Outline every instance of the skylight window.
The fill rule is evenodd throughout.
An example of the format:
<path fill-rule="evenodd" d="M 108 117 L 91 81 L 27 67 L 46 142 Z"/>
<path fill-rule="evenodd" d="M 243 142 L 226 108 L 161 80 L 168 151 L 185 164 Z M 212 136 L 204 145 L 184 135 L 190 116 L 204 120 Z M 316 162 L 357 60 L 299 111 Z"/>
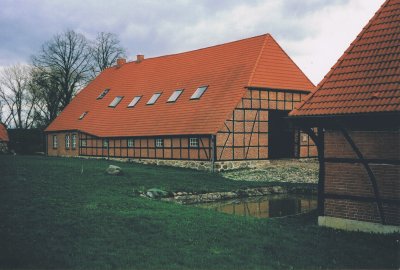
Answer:
<path fill-rule="evenodd" d="M 129 103 L 128 108 L 132 108 L 133 107 L 138 103 L 141 98 L 141 96 L 135 96 L 131 102 Z"/>
<path fill-rule="evenodd" d="M 161 95 L 161 93 L 157 93 L 153 94 L 153 95 L 147 103 L 147 105 L 150 105 L 154 104 Z"/>
<path fill-rule="evenodd" d="M 180 90 L 175 90 L 172 95 L 171 95 L 167 101 L 168 102 L 175 102 L 179 97 L 182 94 L 183 90 L 184 89 L 178 89 Z"/>
<path fill-rule="evenodd" d="M 123 98 L 123 96 L 119 96 L 115 97 L 113 101 L 109 104 L 109 107 L 111 107 L 115 108 L 120 102 Z"/>
<path fill-rule="evenodd" d="M 202 86 L 198 88 L 197 89 L 191 97 L 190 99 L 200 99 L 200 98 L 204 93 L 208 87 L 209 86 Z"/>
<path fill-rule="evenodd" d="M 80 115 L 79 120 L 81 120 L 87 115 L 88 111 L 87 111 L 85 112 L 84 112 Z"/>
<path fill-rule="evenodd" d="M 97 99 L 101 99 L 105 97 L 104 96 L 111 90 L 109 89 L 105 89 L 97 98 Z"/>

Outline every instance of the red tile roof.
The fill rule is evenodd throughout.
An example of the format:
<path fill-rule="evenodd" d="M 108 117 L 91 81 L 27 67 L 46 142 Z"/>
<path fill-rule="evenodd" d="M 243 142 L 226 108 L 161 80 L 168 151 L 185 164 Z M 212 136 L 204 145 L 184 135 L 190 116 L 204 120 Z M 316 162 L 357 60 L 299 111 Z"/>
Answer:
<path fill-rule="evenodd" d="M 6 128 L 4 124 L 0 123 L 0 142 L 4 141 L 7 142 L 9 141 L 8 133 Z"/>
<path fill-rule="evenodd" d="M 316 91 L 294 110 L 289 114 L 293 116 L 330 115 L 343 115 L 365 113 L 400 112 L 400 0 L 390 0 L 385 2 L 330 71 L 317 87 Z"/>
<path fill-rule="evenodd" d="M 123 136 L 145 136 L 191 134 L 214 134 L 222 127 L 224 122 L 245 93 L 245 87 L 251 86 L 310 91 L 315 87 L 292 61 L 269 34 L 255 37 L 197 50 L 177 54 L 145 59 L 139 63 L 130 62 L 118 67 L 108 68 L 79 93 L 57 118 L 50 124 L 46 131 L 70 130 L 78 130 L 102 137 Z M 197 88 L 204 85 L 210 86 L 199 100 L 190 100 L 191 96 Z M 167 100 L 176 89 L 185 89 L 175 103 L 167 103 Z M 158 91 L 163 93 L 154 105 L 145 105 L 151 96 Z M 116 108 L 107 107 L 116 96 L 125 96 Z M 126 108 L 135 96 L 143 96 L 134 108 Z M 109 92 L 103 99 L 95 100 L 105 88 L 110 88 Z M 82 120 L 78 120 L 79 116 L 85 111 L 89 112 Z"/>

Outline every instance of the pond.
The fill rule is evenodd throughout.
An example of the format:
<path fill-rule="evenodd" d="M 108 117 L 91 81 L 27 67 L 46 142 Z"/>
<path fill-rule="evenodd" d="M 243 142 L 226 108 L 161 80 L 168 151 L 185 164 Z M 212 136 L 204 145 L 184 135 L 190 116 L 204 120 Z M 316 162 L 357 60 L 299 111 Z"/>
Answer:
<path fill-rule="evenodd" d="M 244 216 L 249 216 L 263 218 L 279 217 L 299 214 L 308 212 L 317 208 L 317 197 L 310 195 L 299 195 L 282 194 L 278 195 L 272 195 L 229 200 L 216 202 L 195 204 L 194 206 L 210 209 L 221 212 Z"/>

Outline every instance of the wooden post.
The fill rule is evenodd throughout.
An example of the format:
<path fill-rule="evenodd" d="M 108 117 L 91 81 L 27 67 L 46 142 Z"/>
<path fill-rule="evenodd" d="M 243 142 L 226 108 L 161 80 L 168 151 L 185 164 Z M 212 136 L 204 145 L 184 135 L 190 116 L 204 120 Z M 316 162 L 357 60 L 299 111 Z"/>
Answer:
<path fill-rule="evenodd" d="M 324 130 L 322 127 L 318 127 L 318 142 L 319 146 L 317 145 L 318 150 L 319 170 L 318 192 L 318 215 L 320 216 L 324 216 L 324 211 L 325 193 L 324 189 L 325 183 L 325 170 L 324 149 Z"/>
<path fill-rule="evenodd" d="M 216 142 L 215 135 L 211 135 L 211 163 L 212 168 L 211 170 L 213 174 L 215 171 L 215 164 L 216 148 Z"/>

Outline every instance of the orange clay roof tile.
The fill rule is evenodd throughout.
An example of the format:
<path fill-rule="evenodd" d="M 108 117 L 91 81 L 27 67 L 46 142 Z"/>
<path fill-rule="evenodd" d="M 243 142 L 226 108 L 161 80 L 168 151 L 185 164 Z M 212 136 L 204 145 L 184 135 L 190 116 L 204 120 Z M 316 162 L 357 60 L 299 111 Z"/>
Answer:
<path fill-rule="evenodd" d="M 326 115 L 390 112 L 400 112 L 400 0 L 387 0 L 381 7 L 330 71 L 324 78 L 313 93 L 294 110 L 290 114 L 291 116 Z"/>
<path fill-rule="evenodd" d="M 101 137 L 174 135 L 185 134 L 214 134 L 221 128 L 226 120 L 245 93 L 246 87 L 263 87 L 267 88 L 312 91 L 315 87 L 287 55 L 270 35 L 266 34 L 259 36 L 197 50 L 177 54 L 145 59 L 139 63 L 131 62 L 125 64 L 118 68 L 112 67 L 105 70 L 79 93 L 55 120 L 47 127 L 46 131 L 77 130 Z M 190 100 L 191 96 L 197 88 L 208 84 L 208 88 L 199 100 Z M 175 103 L 167 103 L 168 99 L 176 89 L 185 89 Z M 163 92 L 154 105 L 145 105 L 155 92 Z M 107 107 L 116 96 L 124 97 L 115 108 Z M 143 96 L 134 108 L 126 108 L 135 96 Z M 96 99 L 102 91 L 107 88 L 111 89 L 103 99 Z M 77 119 L 85 111 L 89 113 L 81 120 Z"/>

